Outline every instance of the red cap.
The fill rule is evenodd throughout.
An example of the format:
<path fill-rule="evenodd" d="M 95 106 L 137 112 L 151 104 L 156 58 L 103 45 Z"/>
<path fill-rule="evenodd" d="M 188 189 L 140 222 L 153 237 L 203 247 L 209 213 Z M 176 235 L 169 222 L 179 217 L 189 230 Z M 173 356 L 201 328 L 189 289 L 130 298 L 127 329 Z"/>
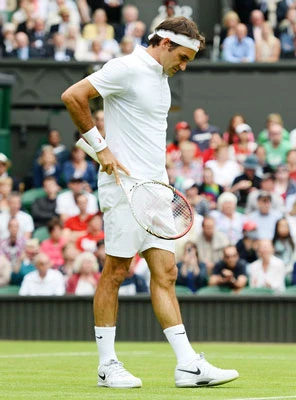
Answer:
<path fill-rule="evenodd" d="M 246 221 L 243 225 L 243 230 L 246 231 L 251 231 L 257 229 L 257 226 L 255 222 L 251 221 Z"/>
<path fill-rule="evenodd" d="M 190 125 L 185 121 L 181 121 L 177 123 L 176 122 L 175 129 L 176 131 L 180 129 L 190 129 Z"/>

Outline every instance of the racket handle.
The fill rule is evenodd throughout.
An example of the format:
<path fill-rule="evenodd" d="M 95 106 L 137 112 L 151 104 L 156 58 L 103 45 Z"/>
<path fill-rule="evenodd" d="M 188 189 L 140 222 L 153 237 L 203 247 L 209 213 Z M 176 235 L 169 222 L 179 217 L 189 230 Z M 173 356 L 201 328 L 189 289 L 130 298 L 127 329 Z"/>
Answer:
<path fill-rule="evenodd" d="M 99 163 L 99 160 L 95 151 L 83 138 L 80 138 L 76 143 L 75 145 L 80 148 L 87 154 L 95 161 L 98 163 Z"/>

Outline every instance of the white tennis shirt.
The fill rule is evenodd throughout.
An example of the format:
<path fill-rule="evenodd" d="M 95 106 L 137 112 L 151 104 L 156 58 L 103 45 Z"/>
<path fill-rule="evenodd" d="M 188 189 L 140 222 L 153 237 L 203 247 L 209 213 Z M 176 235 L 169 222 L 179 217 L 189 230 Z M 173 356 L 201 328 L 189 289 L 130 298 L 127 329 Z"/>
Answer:
<path fill-rule="evenodd" d="M 132 54 L 119 58 L 111 60 L 104 65 L 102 69 L 88 76 L 89 81 L 104 99 L 104 119 L 107 145 L 115 156 L 130 172 L 132 176 L 163 180 L 167 181 L 165 166 L 166 156 L 166 141 L 167 117 L 171 102 L 171 96 L 168 81 L 168 77 L 163 71 L 163 67 L 151 56 L 147 52 L 144 47 L 137 46 Z M 99 173 L 99 185 L 114 181 L 114 175 L 109 176 L 105 173 Z"/>

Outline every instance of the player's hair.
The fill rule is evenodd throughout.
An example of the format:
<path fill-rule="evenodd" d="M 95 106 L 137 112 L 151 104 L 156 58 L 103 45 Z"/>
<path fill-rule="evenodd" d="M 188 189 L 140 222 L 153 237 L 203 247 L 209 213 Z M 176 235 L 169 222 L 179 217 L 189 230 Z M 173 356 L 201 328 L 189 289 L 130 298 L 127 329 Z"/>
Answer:
<path fill-rule="evenodd" d="M 205 49 L 205 37 L 200 33 L 196 24 L 191 20 L 182 16 L 177 17 L 167 18 L 156 27 L 156 31 L 161 29 L 164 30 L 168 30 L 173 32 L 176 34 L 181 34 L 187 36 L 192 39 L 196 39 L 200 41 L 200 50 Z M 153 47 L 157 47 L 160 43 L 163 38 L 156 34 L 149 40 L 149 44 Z M 181 45 L 171 42 L 171 50 Z"/>

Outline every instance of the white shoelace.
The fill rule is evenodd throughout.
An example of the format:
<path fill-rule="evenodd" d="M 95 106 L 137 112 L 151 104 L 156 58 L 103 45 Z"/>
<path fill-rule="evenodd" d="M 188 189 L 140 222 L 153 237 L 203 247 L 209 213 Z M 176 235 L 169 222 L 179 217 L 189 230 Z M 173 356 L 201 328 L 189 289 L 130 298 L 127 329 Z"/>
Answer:
<path fill-rule="evenodd" d="M 109 364 L 107 365 L 111 367 L 111 371 L 109 372 L 113 373 L 113 372 L 117 374 L 118 376 L 122 376 L 122 377 L 126 376 L 130 376 L 131 375 L 124 367 L 122 362 L 114 360 L 111 360 Z"/>

